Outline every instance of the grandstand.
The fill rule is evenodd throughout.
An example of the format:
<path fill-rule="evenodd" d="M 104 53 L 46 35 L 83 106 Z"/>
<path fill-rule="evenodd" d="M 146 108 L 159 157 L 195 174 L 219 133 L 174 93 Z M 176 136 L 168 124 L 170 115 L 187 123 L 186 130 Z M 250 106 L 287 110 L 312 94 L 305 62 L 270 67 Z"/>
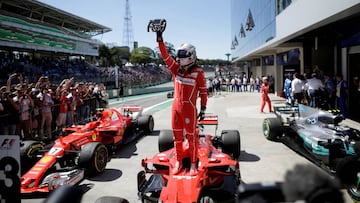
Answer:
<path fill-rule="evenodd" d="M 41 76 L 47 76 L 53 84 L 58 84 L 64 79 L 74 77 L 76 82 L 90 81 L 96 83 L 101 83 L 106 85 L 107 91 L 112 92 L 111 90 L 117 88 L 115 81 L 116 80 L 127 88 L 141 88 L 169 81 L 171 77 L 167 68 L 163 67 L 155 67 L 151 68 L 139 67 L 122 67 L 119 71 L 119 77 L 117 77 L 112 67 L 100 67 L 96 65 L 98 61 L 99 52 L 98 50 L 102 42 L 92 37 L 112 31 L 107 27 L 46 4 L 36 0 L 0 0 L 0 73 L 0 85 L 6 85 L 9 76 L 14 73 L 21 74 L 28 84 L 36 83 Z M 15 78 L 14 83 L 18 82 Z M 132 90 L 131 93 L 136 92 Z"/>
<path fill-rule="evenodd" d="M 69 56 L 73 55 L 90 56 L 98 56 L 98 48 L 101 42 L 91 37 L 112 31 L 107 27 L 83 18 L 59 9 L 35 0 L 1 0 L 0 5 L 0 52 L 9 52 L 16 51 L 33 53 L 34 51 L 47 55 L 52 54 Z"/>

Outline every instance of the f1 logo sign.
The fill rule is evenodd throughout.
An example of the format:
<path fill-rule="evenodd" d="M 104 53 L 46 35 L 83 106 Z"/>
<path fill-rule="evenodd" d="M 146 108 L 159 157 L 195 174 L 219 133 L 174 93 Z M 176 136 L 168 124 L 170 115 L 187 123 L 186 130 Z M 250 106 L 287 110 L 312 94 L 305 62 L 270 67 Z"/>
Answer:
<path fill-rule="evenodd" d="M 9 202 L 19 203 L 21 202 L 20 195 L 20 149 L 19 136 L 13 135 L 1 135 L 0 138 L 0 202 L 3 203 L 11 203 Z"/>
<path fill-rule="evenodd" d="M 1 146 L 0 144 L 0 149 L 3 150 L 11 150 L 11 149 L 14 144 L 16 140 L 15 139 L 11 139 L 5 138 L 7 139 L 3 139 Z"/>

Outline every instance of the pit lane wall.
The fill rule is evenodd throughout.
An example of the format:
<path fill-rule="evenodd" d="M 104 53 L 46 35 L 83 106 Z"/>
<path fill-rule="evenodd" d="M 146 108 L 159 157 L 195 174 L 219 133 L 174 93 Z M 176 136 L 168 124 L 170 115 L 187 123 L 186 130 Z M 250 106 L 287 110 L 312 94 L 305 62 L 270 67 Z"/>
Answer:
<path fill-rule="evenodd" d="M 132 88 L 128 87 L 124 87 L 124 97 L 129 96 L 131 96 L 145 94 L 160 92 L 169 92 L 174 90 L 173 82 L 171 79 L 171 81 L 160 84 L 154 86 L 144 87 L 138 87 Z M 109 89 L 111 90 L 107 90 L 108 98 L 110 99 L 119 97 L 119 89 Z M 205 73 L 205 77 L 207 78 L 215 76 L 213 71 L 206 71 Z"/>
<path fill-rule="evenodd" d="M 124 88 L 124 97 L 129 96 L 131 96 L 145 94 L 160 92 L 174 91 L 172 90 L 174 89 L 172 83 L 170 84 L 166 84 L 158 86 L 151 87 L 145 88 Z M 110 89 L 112 90 L 107 90 L 108 98 L 110 99 L 119 97 L 119 89 Z"/>

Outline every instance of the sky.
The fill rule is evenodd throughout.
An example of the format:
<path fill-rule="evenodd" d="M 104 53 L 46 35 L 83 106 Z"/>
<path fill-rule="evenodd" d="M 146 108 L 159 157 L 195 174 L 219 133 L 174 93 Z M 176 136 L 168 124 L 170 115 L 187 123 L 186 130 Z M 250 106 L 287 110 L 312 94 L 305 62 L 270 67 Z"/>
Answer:
<path fill-rule="evenodd" d="M 179 47 L 181 43 L 189 43 L 195 46 L 198 58 L 203 59 L 220 59 L 227 60 L 226 53 L 231 53 L 231 43 L 230 10 L 230 0 L 129 0 L 133 38 L 137 42 L 139 47 L 144 46 L 153 49 L 157 47 L 156 38 L 156 34 L 152 32 L 147 32 L 147 26 L 150 19 L 167 19 L 167 26 L 163 35 L 164 41 L 173 44 L 175 48 Z M 113 31 L 94 37 L 105 43 L 113 43 L 117 46 L 123 46 L 123 36 L 126 0 L 105 0 L 101 1 L 97 0 L 39 0 L 42 2 L 81 17 L 105 26 L 111 28 Z"/>

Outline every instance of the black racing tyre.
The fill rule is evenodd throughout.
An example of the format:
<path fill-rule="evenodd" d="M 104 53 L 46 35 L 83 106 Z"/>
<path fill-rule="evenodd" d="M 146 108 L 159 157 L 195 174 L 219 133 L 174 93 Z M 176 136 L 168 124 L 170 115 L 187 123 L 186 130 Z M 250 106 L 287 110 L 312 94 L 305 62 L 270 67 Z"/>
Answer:
<path fill-rule="evenodd" d="M 39 153 L 39 151 L 44 149 L 45 146 L 44 145 L 42 142 L 33 140 L 25 140 L 27 141 L 22 141 L 20 144 L 20 156 L 23 157 L 27 157 L 29 158 L 38 153 Z"/>
<path fill-rule="evenodd" d="M 20 142 L 20 154 L 21 172 L 22 174 L 28 171 L 38 160 L 39 159 L 35 156 L 38 155 L 42 155 L 43 152 L 40 151 L 44 149 L 44 143 L 43 143 L 39 141 L 31 140 L 28 140 Z"/>
<path fill-rule="evenodd" d="M 152 115 L 143 115 L 138 118 L 138 125 L 140 129 L 144 131 L 144 132 L 149 134 L 153 132 L 154 126 L 154 119 Z"/>
<path fill-rule="evenodd" d="M 238 130 L 222 130 L 221 135 L 222 145 L 223 143 L 222 150 L 223 152 L 230 155 L 235 160 L 237 160 L 239 158 L 241 151 L 241 145 L 240 134 Z"/>
<path fill-rule="evenodd" d="M 129 203 L 128 200 L 118 197 L 112 196 L 104 196 L 99 198 L 94 202 L 97 203 Z"/>
<path fill-rule="evenodd" d="M 216 203 L 212 197 L 208 195 L 203 195 L 205 196 L 201 196 L 198 202 L 199 203 Z"/>
<path fill-rule="evenodd" d="M 79 167 L 81 168 L 85 168 L 86 172 L 86 175 L 93 175 L 98 174 L 104 171 L 105 170 L 108 159 L 108 151 L 107 147 L 103 144 L 98 142 L 92 142 L 82 146 L 78 162 Z"/>
<path fill-rule="evenodd" d="M 170 149 L 174 147 L 174 144 L 173 131 L 168 129 L 164 129 L 166 130 L 161 130 L 159 136 L 158 140 L 158 144 L 159 152 L 163 152 Z"/>
<path fill-rule="evenodd" d="M 349 195 L 354 201 L 355 202 L 360 202 L 360 179 L 358 176 L 360 165 L 360 157 L 358 156 L 354 156 L 350 157 L 347 157 L 342 160 L 337 164 L 336 171 L 336 175 L 346 189 Z"/>
<path fill-rule="evenodd" d="M 360 157 L 358 156 L 349 156 L 351 157 L 346 157 L 342 159 L 337 163 L 336 168 L 336 175 L 341 182 L 345 187 L 356 185 L 356 184 L 358 180 L 357 174 L 358 174 L 360 167 Z"/>
<path fill-rule="evenodd" d="M 274 141 L 277 141 L 279 138 L 283 133 L 282 124 L 280 120 L 281 119 L 275 118 L 265 118 L 263 122 L 263 133 L 266 139 Z"/>

